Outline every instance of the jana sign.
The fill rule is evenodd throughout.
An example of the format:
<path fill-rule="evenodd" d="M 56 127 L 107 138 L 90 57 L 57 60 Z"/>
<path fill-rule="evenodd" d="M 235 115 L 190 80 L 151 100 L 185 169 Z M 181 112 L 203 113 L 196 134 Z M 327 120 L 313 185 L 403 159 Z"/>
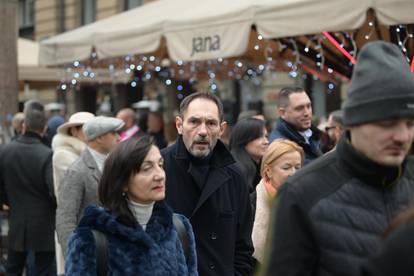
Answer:
<path fill-rule="evenodd" d="M 198 53 L 217 51 L 221 50 L 220 49 L 220 36 L 218 35 L 211 35 L 213 36 L 197 37 L 193 37 L 192 40 L 192 50 L 191 57 Z"/>

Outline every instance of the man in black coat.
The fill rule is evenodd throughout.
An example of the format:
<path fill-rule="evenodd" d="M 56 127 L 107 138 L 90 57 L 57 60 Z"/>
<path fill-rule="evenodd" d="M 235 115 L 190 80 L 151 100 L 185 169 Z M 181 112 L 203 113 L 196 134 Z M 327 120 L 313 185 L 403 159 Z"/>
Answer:
<path fill-rule="evenodd" d="M 1 197 L 9 207 L 9 221 L 7 275 L 22 275 L 28 251 L 34 252 L 35 258 L 35 268 L 37 275 L 56 275 L 55 267 L 54 240 L 56 199 L 54 195 L 52 165 L 52 150 L 42 143 L 42 136 L 45 130 L 46 120 L 43 105 L 35 101 L 29 101 L 25 105 L 24 133 L 2 149 L 0 159 L 0 165 L 1 177 L 0 181 L 1 191 L 5 192 Z"/>
<path fill-rule="evenodd" d="M 322 155 L 320 148 L 321 131 L 311 124 L 312 116 L 312 109 L 311 100 L 303 88 L 299 87 L 285 87 L 279 92 L 277 101 L 279 118 L 276 123 L 275 127 L 269 136 L 269 143 L 277 139 L 285 139 L 290 140 L 298 144 L 304 150 L 305 156 L 304 165 L 308 164 Z"/>
<path fill-rule="evenodd" d="M 397 46 L 386 42 L 375 42 L 366 44 L 359 53 L 358 63 L 354 69 L 351 84 L 345 104 L 343 122 L 347 130 L 340 140 L 336 149 L 315 161 L 297 173 L 283 185 L 278 194 L 277 210 L 274 219 L 275 223 L 269 237 L 272 247 L 267 258 L 269 262 L 265 270 L 265 275 L 290 275 L 313 276 L 339 275 L 346 276 L 358 275 L 358 268 L 365 259 L 373 255 L 379 247 L 380 237 L 392 219 L 411 204 L 414 198 L 414 164 L 412 159 L 407 157 L 414 135 L 414 77 L 405 58 Z"/>
<path fill-rule="evenodd" d="M 222 142 L 218 140 L 225 126 L 223 119 L 223 109 L 220 100 L 211 93 L 195 93 L 184 99 L 180 106 L 180 114 L 176 118 L 176 126 L 180 135 L 175 144 L 161 151 L 165 162 L 166 177 L 166 200 L 175 212 L 183 214 L 189 218 L 195 234 L 198 259 L 198 270 L 200 275 L 216 276 L 237 275 L 250 275 L 252 271 L 252 256 L 253 250 L 251 238 L 252 224 L 252 215 L 249 200 L 248 186 L 233 158 Z"/>

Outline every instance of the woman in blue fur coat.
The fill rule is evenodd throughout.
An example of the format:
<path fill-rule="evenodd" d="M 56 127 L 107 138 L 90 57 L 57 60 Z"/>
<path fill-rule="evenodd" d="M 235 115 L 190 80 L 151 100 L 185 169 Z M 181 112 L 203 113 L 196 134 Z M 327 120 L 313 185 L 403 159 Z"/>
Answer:
<path fill-rule="evenodd" d="M 119 144 L 109 156 L 105 163 L 103 173 L 98 187 L 99 199 L 103 207 L 91 206 L 87 207 L 79 224 L 69 240 L 65 267 L 66 275 L 97 275 L 96 249 L 92 229 L 100 231 L 107 239 L 107 261 L 108 275 L 178 275 L 198 275 L 197 270 L 194 235 L 190 223 L 184 216 L 178 215 L 185 226 L 189 243 L 189 253 L 186 259 L 181 242 L 172 220 L 173 213 L 163 200 L 165 195 L 165 173 L 163 169 L 163 160 L 157 147 L 152 144 L 150 138 L 144 137 L 138 140 L 131 139 Z"/>

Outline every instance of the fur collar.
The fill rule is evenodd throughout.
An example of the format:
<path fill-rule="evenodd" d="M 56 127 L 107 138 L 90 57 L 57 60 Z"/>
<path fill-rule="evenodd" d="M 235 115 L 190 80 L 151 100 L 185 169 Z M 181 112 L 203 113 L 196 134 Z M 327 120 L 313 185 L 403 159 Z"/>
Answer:
<path fill-rule="evenodd" d="M 55 151 L 60 149 L 61 148 L 67 148 L 71 151 L 78 155 L 80 155 L 82 151 L 86 148 L 86 144 L 80 140 L 74 137 L 68 135 L 60 134 L 62 133 L 57 133 L 54 137 L 52 141 L 52 149 Z"/>
<path fill-rule="evenodd" d="M 149 248 L 155 244 L 160 242 L 169 238 L 170 233 L 173 229 L 172 216 L 172 210 L 162 201 L 155 203 L 152 215 L 147 225 L 146 231 L 139 225 L 136 227 L 129 227 L 119 222 L 113 214 L 101 207 L 91 205 L 85 209 L 84 214 L 79 224 L 78 228 L 86 227 L 98 230 L 102 232 L 120 237 L 134 243 L 138 243 L 146 246 Z"/>

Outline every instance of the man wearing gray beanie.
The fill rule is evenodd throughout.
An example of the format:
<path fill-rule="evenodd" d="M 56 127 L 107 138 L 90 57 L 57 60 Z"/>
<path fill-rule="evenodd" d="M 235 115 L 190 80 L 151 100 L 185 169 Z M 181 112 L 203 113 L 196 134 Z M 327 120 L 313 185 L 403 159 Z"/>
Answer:
<path fill-rule="evenodd" d="M 85 207 L 91 204 L 98 204 L 97 190 L 99 181 L 102 173 L 104 162 L 108 154 L 116 145 L 119 141 L 119 137 L 118 133 L 123 127 L 125 123 L 121 120 L 116 118 L 101 116 L 97 116 L 87 121 L 83 126 L 83 132 L 87 141 L 87 147 L 75 162 L 70 165 L 66 172 L 58 189 L 58 207 L 56 213 L 56 230 L 59 242 L 62 247 L 62 251 L 66 254 L 67 242 L 70 235 L 75 228 Z"/>
<path fill-rule="evenodd" d="M 265 275 L 358 275 L 359 267 L 363 260 L 373 255 L 378 248 L 381 235 L 395 216 L 408 207 L 414 197 L 414 178 L 413 161 L 407 157 L 414 136 L 414 74 L 410 72 L 408 63 L 397 46 L 386 42 L 374 42 L 366 44 L 361 50 L 353 73 L 348 96 L 343 108 L 344 113 L 343 122 L 346 129 L 335 150 L 325 155 L 298 172 L 286 182 L 278 193 L 273 229 L 269 231 L 271 235 L 270 262 L 265 265 Z"/>

